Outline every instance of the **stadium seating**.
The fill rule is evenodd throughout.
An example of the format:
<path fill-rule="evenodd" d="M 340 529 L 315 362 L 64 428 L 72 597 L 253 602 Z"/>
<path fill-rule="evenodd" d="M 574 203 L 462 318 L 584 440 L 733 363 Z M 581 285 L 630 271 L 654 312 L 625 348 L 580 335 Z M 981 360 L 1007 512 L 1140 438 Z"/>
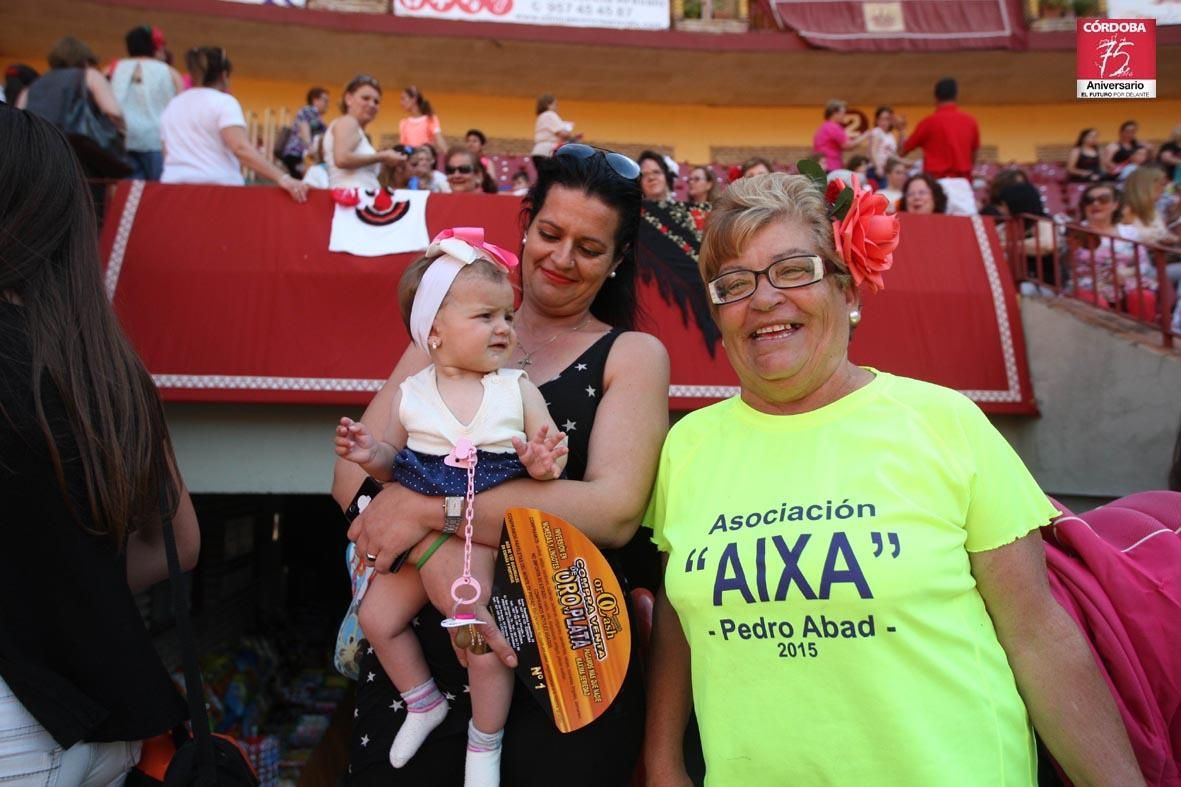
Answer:
<path fill-rule="evenodd" d="M 987 202 L 988 183 L 1003 169 L 1013 167 L 1021 169 L 1038 189 L 1048 213 L 1053 216 L 1072 219 L 1076 218 L 1079 199 L 1087 184 L 1068 182 L 1065 166 L 1061 161 L 1041 161 L 1029 163 L 1012 163 L 1005 165 L 993 161 L 981 160 L 976 163 L 972 171 L 974 190 L 981 205 Z M 501 190 L 511 189 L 511 176 L 519 169 L 526 169 L 532 182 L 535 175 L 530 157 L 521 155 L 492 155 L 492 174 Z M 686 198 L 687 178 L 694 164 L 684 161 L 679 163 L 674 194 L 676 198 L 682 200 Z M 740 162 L 724 163 L 716 161 L 707 164 L 723 186 L 730 182 L 731 170 Z M 772 164 L 776 171 L 796 172 L 795 164 L 776 160 Z"/>
<path fill-rule="evenodd" d="M 534 181 L 536 176 L 531 157 L 519 155 L 502 155 L 489 157 L 492 163 L 492 171 L 489 173 L 493 178 L 501 191 L 511 190 L 511 183 L 512 177 L 517 171 L 524 169 L 529 175 L 530 182 Z"/>

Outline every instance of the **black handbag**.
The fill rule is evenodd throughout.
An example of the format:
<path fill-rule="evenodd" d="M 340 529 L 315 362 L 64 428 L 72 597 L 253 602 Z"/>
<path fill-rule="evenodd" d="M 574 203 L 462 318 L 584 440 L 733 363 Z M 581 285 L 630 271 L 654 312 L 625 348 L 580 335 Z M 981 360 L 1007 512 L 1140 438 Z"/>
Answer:
<path fill-rule="evenodd" d="M 67 97 L 60 123 L 61 128 L 74 148 L 88 175 L 103 178 L 122 178 L 130 174 L 131 169 L 126 160 L 124 135 L 111 120 L 96 107 L 86 83 L 87 69 L 78 69 L 79 77 L 76 84 L 76 92 Z"/>
<path fill-rule="evenodd" d="M 171 734 L 145 742 L 145 755 L 138 766 L 128 776 L 126 785 L 163 785 L 167 787 L 258 787 L 259 779 L 243 748 L 230 736 L 210 733 L 206 711 L 203 684 L 186 603 L 185 590 L 188 578 L 180 570 L 171 518 L 164 514 L 163 529 L 176 622 L 180 641 L 192 735 L 182 726 L 173 730 Z M 168 761 L 161 778 L 158 761 L 162 759 Z M 151 757 L 146 756 L 146 749 L 150 744 L 154 750 Z M 148 760 L 156 760 L 156 767 L 149 766 Z M 160 745 L 167 748 L 162 756 L 159 751 Z"/>

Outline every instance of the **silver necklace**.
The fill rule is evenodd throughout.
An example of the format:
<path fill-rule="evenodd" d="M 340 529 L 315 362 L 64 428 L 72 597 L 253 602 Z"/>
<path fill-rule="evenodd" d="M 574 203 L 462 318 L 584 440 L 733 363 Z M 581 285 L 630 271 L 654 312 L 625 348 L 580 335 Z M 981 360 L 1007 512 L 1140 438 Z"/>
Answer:
<path fill-rule="evenodd" d="M 583 328 L 590 320 L 592 315 L 589 312 L 580 322 L 571 328 L 565 329 L 556 333 L 530 351 L 520 342 L 518 336 L 518 345 L 524 354 L 521 360 L 517 363 L 518 367 L 524 369 L 533 364 L 532 357 L 541 350 L 547 347 L 561 337 L 571 333 L 577 332 Z"/>

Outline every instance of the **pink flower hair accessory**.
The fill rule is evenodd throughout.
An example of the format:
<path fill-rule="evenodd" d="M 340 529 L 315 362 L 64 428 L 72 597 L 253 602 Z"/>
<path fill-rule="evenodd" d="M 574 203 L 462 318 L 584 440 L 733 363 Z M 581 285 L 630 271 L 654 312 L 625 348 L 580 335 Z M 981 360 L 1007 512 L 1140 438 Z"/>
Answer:
<path fill-rule="evenodd" d="M 883 273 L 892 267 L 893 253 L 899 242 L 900 223 L 897 216 L 887 214 L 888 199 L 883 195 L 863 190 L 856 175 L 852 175 L 852 186 L 839 187 L 837 179 L 829 183 L 821 167 L 815 161 L 806 160 L 799 163 L 799 171 L 813 180 L 829 205 L 829 216 L 832 221 L 835 249 L 847 266 L 856 286 L 866 284 L 873 293 L 884 289 Z"/>

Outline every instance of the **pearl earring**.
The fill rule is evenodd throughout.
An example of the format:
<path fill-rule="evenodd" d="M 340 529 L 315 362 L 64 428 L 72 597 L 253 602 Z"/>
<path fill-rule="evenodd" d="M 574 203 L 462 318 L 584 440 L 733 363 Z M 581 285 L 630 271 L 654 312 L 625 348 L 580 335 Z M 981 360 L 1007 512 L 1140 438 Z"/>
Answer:
<path fill-rule="evenodd" d="M 849 322 L 851 327 L 857 326 L 860 322 L 862 317 L 861 312 L 857 309 L 853 309 L 849 314 Z"/>
<path fill-rule="evenodd" d="M 609 278 L 614 278 L 616 277 L 616 273 L 613 269 L 609 274 Z"/>
<path fill-rule="evenodd" d="M 435 350 L 439 349 L 440 343 L 438 339 L 433 339 L 428 342 L 430 349 Z"/>

